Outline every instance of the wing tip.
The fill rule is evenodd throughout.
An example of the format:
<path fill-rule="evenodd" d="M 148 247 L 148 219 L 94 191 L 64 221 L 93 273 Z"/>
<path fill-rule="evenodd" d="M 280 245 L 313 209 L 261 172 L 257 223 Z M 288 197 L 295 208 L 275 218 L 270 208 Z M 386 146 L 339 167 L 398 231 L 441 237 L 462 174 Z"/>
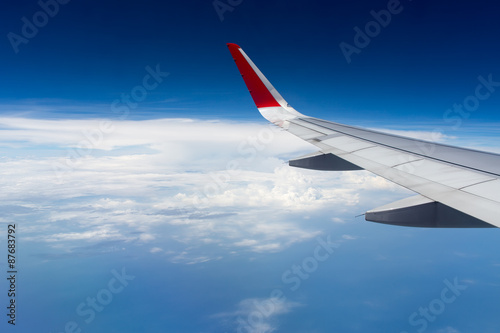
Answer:
<path fill-rule="evenodd" d="M 226 44 L 229 49 L 233 48 L 234 49 L 238 49 L 242 48 L 238 45 L 234 43 L 226 43 Z"/>
<path fill-rule="evenodd" d="M 274 89 L 264 76 L 253 63 L 238 45 L 233 43 L 226 43 L 232 56 L 244 81 L 257 108 L 274 107 L 281 107 L 281 105 L 278 101 L 276 96 L 271 93 Z"/>
<path fill-rule="evenodd" d="M 255 104 L 263 116 L 270 121 L 276 124 L 281 124 L 286 120 L 298 117 L 305 117 L 303 115 L 291 108 L 285 100 L 281 96 L 250 59 L 244 52 L 240 46 L 234 43 L 227 43 L 230 52 Z"/>

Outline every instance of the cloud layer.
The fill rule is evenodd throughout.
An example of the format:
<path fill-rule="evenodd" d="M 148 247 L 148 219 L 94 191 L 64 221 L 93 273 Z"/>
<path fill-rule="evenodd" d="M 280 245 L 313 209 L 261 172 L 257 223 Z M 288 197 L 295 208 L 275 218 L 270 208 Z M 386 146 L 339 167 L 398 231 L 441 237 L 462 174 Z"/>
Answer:
<path fill-rule="evenodd" d="M 359 190 L 396 190 L 396 186 L 365 172 L 326 173 L 290 168 L 284 163 L 290 158 L 314 151 L 313 147 L 287 133 L 266 125 L 225 121 L 204 121 L 189 119 L 164 119 L 141 121 L 75 120 L 44 120 L 13 118 L 2 118 L 0 136 L 5 157 L 1 160 L 3 190 L 0 195 L 5 207 L 5 222 L 13 216 L 27 221 L 25 239 L 35 242 L 43 242 L 53 247 L 70 252 L 93 245 L 100 249 L 126 246 L 132 244 L 147 246 L 150 253 L 163 256 L 173 262 L 195 263 L 218 259 L 219 255 L 208 251 L 207 247 L 223 248 L 226 253 L 248 251 L 259 253 L 280 251 L 294 243 L 316 237 L 322 230 L 307 223 L 307 217 L 317 211 L 328 211 L 332 221 L 343 222 L 346 211 L 361 201 Z"/>

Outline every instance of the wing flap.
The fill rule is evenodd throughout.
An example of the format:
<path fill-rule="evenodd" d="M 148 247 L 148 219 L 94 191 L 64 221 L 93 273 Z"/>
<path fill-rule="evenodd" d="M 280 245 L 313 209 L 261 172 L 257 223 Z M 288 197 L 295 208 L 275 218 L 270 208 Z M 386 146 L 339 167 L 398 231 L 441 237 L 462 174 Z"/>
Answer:
<path fill-rule="evenodd" d="M 463 191 L 469 193 L 489 199 L 495 201 L 499 200 L 500 194 L 500 180 L 496 179 L 497 180 L 492 180 L 484 182 L 463 188 Z"/>
<path fill-rule="evenodd" d="M 419 156 L 379 146 L 370 148 L 359 151 L 354 152 L 355 155 L 367 159 L 379 159 L 380 163 L 388 167 L 393 167 L 407 164 L 416 161 L 422 160 L 423 159 Z M 380 160 L 380 156 L 384 156 L 384 158 Z"/>
<path fill-rule="evenodd" d="M 376 146 L 375 144 L 370 142 L 353 138 L 348 136 L 343 135 L 338 137 L 332 138 L 325 140 L 321 140 L 322 143 L 337 148 L 341 147 L 344 151 L 350 153 L 364 149 L 371 148 Z"/>
<path fill-rule="evenodd" d="M 489 180 L 493 180 L 494 178 L 485 174 L 483 174 L 467 170 L 456 166 L 430 160 L 422 159 L 395 166 L 396 169 L 409 172 L 413 174 L 433 182 L 439 183 L 456 189 L 484 182 Z"/>

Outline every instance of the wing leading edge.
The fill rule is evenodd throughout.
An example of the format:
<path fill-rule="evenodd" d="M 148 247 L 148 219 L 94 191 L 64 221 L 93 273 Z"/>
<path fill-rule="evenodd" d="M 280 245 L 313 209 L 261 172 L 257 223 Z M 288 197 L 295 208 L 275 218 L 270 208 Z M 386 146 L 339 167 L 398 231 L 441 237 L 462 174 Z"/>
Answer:
<path fill-rule="evenodd" d="M 419 227 L 458 227 L 463 228 L 500 227 L 500 155 L 413 139 L 336 123 L 303 115 L 291 107 L 276 90 L 239 46 L 235 44 L 228 44 L 228 48 L 259 111 L 266 119 L 319 148 L 318 152 L 289 161 L 290 166 L 319 170 L 335 171 L 364 169 L 418 193 L 419 195 L 368 211 L 365 215 L 366 221 L 397 225 Z"/>

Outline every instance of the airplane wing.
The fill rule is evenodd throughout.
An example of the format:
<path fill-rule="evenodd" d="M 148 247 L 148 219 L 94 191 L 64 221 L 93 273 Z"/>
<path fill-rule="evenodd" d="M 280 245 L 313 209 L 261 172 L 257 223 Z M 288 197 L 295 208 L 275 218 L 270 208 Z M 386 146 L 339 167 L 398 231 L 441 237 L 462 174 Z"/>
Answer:
<path fill-rule="evenodd" d="M 465 228 L 500 227 L 500 155 L 481 151 L 461 148 L 414 139 L 336 123 L 303 115 L 291 107 L 276 90 L 246 54 L 238 45 L 230 43 L 227 46 L 260 113 L 271 122 L 287 131 L 316 146 L 320 151 L 289 161 L 289 166 L 318 170 L 336 171 L 357 170 L 366 170 L 418 193 L 419 194 L 366 212 L 365 217 L 367 221 L 396 225 L 419 227 L 442 227 Z"/>

